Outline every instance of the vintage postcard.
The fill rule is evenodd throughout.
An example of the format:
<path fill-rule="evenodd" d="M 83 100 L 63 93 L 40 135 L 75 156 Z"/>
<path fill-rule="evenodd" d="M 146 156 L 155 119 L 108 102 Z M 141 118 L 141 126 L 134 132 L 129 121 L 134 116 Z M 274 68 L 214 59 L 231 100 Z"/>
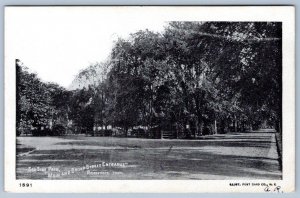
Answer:
<path fill-rule="evenodd" d="M 295 190 L 295 8 L 290 6 L 91 6 L 6 6 L 5 11 L 5 191 L 12 192 L 164 192 L 174 193 L 197 192 L 246 192 L 287 193 Z"/>

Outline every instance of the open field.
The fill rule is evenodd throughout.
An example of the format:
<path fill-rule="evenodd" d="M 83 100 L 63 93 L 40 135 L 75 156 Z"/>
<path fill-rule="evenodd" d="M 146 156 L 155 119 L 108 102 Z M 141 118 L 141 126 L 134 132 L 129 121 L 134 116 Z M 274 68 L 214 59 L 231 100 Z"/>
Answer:
<path fill-rule="evenodd" d="M 160 140 L 148 139 L 104 137 L 69 136 L 59 137 L 17 137 L 17 178 L 20 179 L 281 179 L 281 173 L 275 139 L 275 133 L 266 131 L 258 131 L 260 132 L 236 133 L 231 133 L 223 135 L 219 135 L 207 136 L 200 140 L 176 140 L 164 139 Z"/>

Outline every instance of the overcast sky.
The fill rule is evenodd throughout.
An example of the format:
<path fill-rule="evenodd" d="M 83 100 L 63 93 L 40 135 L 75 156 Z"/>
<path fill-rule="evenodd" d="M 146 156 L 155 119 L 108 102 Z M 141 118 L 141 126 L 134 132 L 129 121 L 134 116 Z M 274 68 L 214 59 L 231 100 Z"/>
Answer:
<path fill-rule="evenodd" d="M 93 63 L 104 61 L 108 56 L 111 50 L 113 43 L 119 36 L 125 38 L 131 33 L 148 28 L 150 30 L 161 32 L 167 23 L 161 20 L 153 20 L 149 14 L 137 13 L 129 13 L 125 10 L 111 9 L 105 9 L 99 10 L 90 8 L 72 9 L 61 7 L 53 9 L 37 7 L 33 8 L 29 8 L 13 10 L 8 13 L 9 23 L 5 24 L 10 33 L 5 35 L 10 38 L 8 44 L 15 57 L 11 58 L 18 58 L 44 81 L 54 82 L 66 87 L 68 87 L 78 72 Z"/>

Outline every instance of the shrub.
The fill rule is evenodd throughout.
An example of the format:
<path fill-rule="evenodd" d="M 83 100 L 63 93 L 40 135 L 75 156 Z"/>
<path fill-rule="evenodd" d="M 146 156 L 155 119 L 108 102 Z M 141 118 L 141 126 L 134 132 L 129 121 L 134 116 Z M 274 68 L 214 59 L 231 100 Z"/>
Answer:
<path fill-rule="evenodd" d="M 66 127 L 64 127 L 64 126 L 60 124 L 57 124 L 53 126 L 52 131 L 49 135 L 54 136 L 60 136 L 65 134 L 66 132 Z"/>
<path fill-rule="evenodd" d="M 131 135 L 134 137 L 146 137 L 146 131 L 145 130 L 141 128 L 136 128 L 138 129 L 134 129 L 131 131 Z"/>

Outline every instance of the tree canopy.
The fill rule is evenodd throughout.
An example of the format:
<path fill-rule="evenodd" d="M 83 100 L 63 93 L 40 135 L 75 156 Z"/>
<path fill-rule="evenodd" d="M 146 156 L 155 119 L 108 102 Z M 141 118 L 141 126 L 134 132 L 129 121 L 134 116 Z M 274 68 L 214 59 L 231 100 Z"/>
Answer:
<path fill-rule="evenodd" d="M 49 122 L 49 118 L 54 119 L 53 115 L 58 114 L 66 120 L 72 120 L 73 127 L 77 126 L 76 131 L 83 132 L 92 131 L 99 126 L 109 126 L 120 127 L 127 133 L 128 129 L 138 126 L 142 126 L 151 132 L 152 127 L 161 130 L 171 130 L 183 134 L 182 138 L 232 130 L 243 130 L 260 127 L 263 123 L 273 127 L 280 128 L 281 117 L 282 73 L 282 58 L 281 23 L 273 22 L 170 22 L 163 33 L 157 33 L 147 30 L 139 31 L 130 35 L 128 39 L 118 39 L 115 43 L 108 61 L 104 65 L 103 74 L 97 77 L 99 83 L 73 91 L 68 91 L 54 84 L 41 82 L 35 74 L 31 74 L 17 64 L 18 80 L 17 84 L 18 100 L 17 106 L 20 112 L 17 116 L 18 127 L 44 125 Z"/>

